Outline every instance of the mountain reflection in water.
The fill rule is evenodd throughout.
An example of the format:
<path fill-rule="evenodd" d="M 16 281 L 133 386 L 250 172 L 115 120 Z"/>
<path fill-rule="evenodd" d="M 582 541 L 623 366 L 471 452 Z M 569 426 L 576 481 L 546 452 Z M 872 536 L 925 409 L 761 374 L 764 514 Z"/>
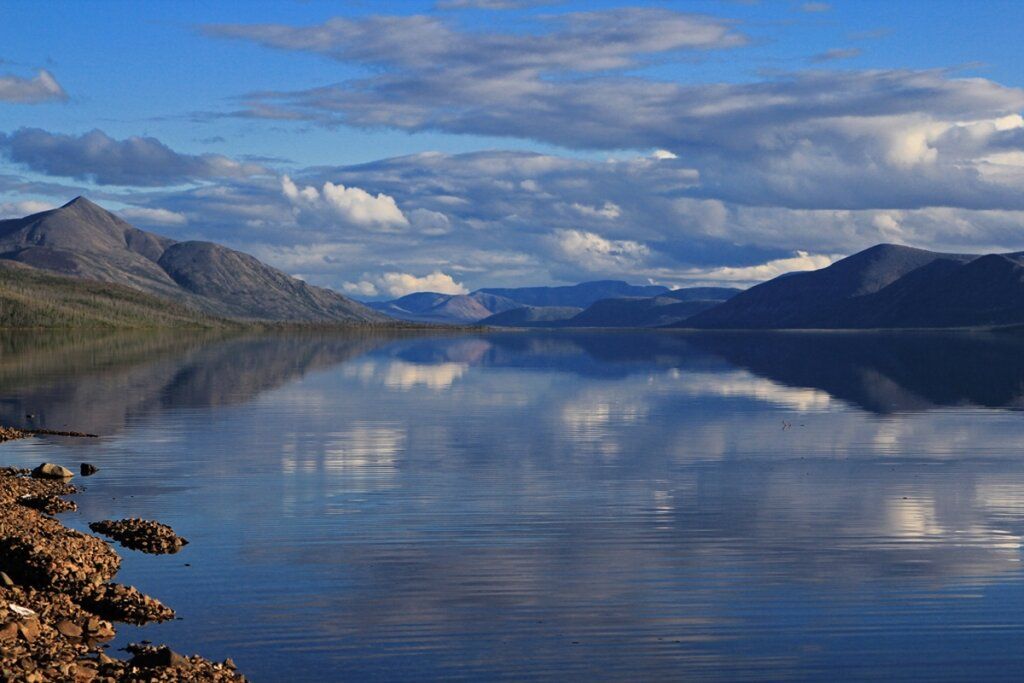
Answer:
<path fill-rule="evenodd" d="M 697 334 L 657 332 L 347 335 L 313 333 L 191 338 L 181 335 L 11 336 L 0 341 L 0 420 L 7 424 L 79 429 L 104 435 L 97 441 L 51 438 L 5 444 L 5 464 L 96 462 L 102 470 L 78 497 L 80 511 L 63 517 L 74 527 L 105 517 L 145 516 L 167 522 L 193 542 L 175 559 L 127 556 L 122 577 L 176 607 L 185 620 L 124 633 L 216 657 L 232 656 L 256 680 L 592 679 L 596 680 L 846 678 L 928 679 L 1013 678 L 1024 661 L 1024 593 L 1020 563 L 1024 518 L 1023 340 L 1010 336 L 955 334 Z"/>

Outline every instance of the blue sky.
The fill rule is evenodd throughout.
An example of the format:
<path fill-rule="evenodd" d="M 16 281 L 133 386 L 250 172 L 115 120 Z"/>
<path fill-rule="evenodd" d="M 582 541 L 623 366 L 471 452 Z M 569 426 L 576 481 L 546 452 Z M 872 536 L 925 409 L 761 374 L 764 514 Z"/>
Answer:
<path fill-rule="evenodd" d="M 1024 2 L 532 2 L 520 0 L 411 0 L 406 2 L 82 3 L 10 2 L 0 7 L 0 215 L 13 216 L 52 206 L 83 192 L 141 227 L 182 239 L 212 239 L 253 253 L 290 273 L 369 299 L 428 289 L 456 292 L 488 285 L 545 284 L 608 277 L 671 284 L 753 282 L 793 268 L 817 267 L 881 240 L 958 251 L 1024 249 L 1024 139 L 1020 28 L 1024 23 Z"/>

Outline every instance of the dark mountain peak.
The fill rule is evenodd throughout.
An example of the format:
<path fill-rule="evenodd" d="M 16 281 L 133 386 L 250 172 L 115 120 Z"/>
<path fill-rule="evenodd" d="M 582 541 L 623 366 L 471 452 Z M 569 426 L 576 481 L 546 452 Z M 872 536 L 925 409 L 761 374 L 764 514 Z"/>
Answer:
<path fill-rule="evenodd" d="M 59 208 L 82 207 L 91 207 L 99 209 L 99 206 L 82 195 L 79 195 L 64 204 Z"/>
<path fill-rule="evenodd" d="M 925 252 L 928 250 L 895 243 L 880 243 L 854 254 L 851 256 L 880 255 L 899 253 Z"/>
<path fill-rule="evenodd" d="M 118 223 L 125 223 L 122 219 L 115 214 L 107 210 L 83 196 L 78 196 L 57 209 L 48 213 L 59 215 L 71 214 L 83 218 L 103 219 L 114 221 Z"/>

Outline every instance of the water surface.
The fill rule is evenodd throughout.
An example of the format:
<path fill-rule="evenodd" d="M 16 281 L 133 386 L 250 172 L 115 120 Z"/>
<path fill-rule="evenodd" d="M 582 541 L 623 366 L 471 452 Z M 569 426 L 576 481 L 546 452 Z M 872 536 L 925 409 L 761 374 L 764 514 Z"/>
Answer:
<path fill-rule="evenodd" d="M 9 336 L 0 341 L 0 423 L 96 432 L 101 440 L 42 438 L 3 445 L 3 464 L 94 462 L 101 470 L 77 497 L 79 511 L 61 517 L 80 530 L 96 519 L 141 516 L 163 520 L 192 541 L 179 555 L 152 557 L 125 551 L 121 578 L 172 605 L 183 620 L 139 629 L 123 627 L 121 642 L 144 638 L 215 658 L 230 656 L 256 681 L 405 680 L 647 680 L 1017 679 L 1024 662 L 1024 577 L 1020 563 L 1024 518 L 1024 342 L 1012 337 L 973 335 L 552 333 L 394 337 L 311 334 L 231 338 L 134 335 Z"/>

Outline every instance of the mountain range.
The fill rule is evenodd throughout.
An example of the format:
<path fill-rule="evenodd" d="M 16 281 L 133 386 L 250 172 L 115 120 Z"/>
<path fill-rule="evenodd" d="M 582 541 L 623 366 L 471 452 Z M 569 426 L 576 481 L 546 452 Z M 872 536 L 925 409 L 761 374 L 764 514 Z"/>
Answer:
<path fill-rule="evenodd" d="M 832 329 L 983 327 L 1024 324 L 1024 253 L 976 255 L 933 252 L 904 246 L 883 244 L 862 251 L 820 270 L 787 274 L 750 288 L 725 302 L 674 326 L 711 329 Z"/>
<path fill-rule="evenodd" d="M 330 289 L 312 286 L 271 267 L 248 255 L 211 242 L 191 241 L 180 242 L 138 229 L 81 196 L 59 208 L 19 218 L 0 221 L 0 260 L 22 264 L 50 274 L 126 287 L 210 316 L 246 320 L 314 322 L 377 323 L 389 322 L 387 317 Z"/>
<path fill-rule="evenodd" d="M 218 320 L 362 324 L 395 324 L 397 320 L 422 323 L 475 324 L 498 327 L 668 327 L 701 329 L 826 329 L 994 327 L 1024 325 L 1024 252 L 983 255 L 935 252 L 891 244 L 873 246 L 819 270 L 786 274 L 745 290 L 717 287 L 676 288 L 603 280 L 557 287 L 483 288 L 467 294 L 414 293 L 389 301 L 362 304 L 330 289 L 313 286 L 262 263 L 254 257 L 211 242 L 177 241 L 135 228 L 112 213 L 80 196 L 59 208 L 16 219 L 0 220 L 0 326 L 69 326 L 91 324 L 110 326 L 216 324 Z"/>
<path fill-rule="evenodd" d="M 450 295 L 427 292 L 414 293 L 390 301 L 366 303 L 371 307 L 392 317 L 408 321 L 473 324 L 482 322 L 497 314 L 501 314 L 521 308 L 556 308 L 574 314 L 600 300 L 612 297 L 653 297 L 670 291 L 667 287 L 652 285 L 632 285 L 622 281 L 602 280 L 567 286 L 480 289 L 468 294 Z M 553 310 L 540 314 L 541 318 L 556 315 Z M 524 312 L 513 317 L 529 318 L 531 314 Z"/>
<path fill-rule="evenodd" d="M 661 327 L 684 322 L 696 314 L 719 305 L 742 290 L 731 288 L 709 287 L 695 287 L 672 290 L 665 289 L 654 296 L 619 296 L 599 299 L 584 307 L 528 306 L 502 312 L 481 320 L 479 324 L 502 327 L 555 327 L 578 328 L 615 327 Z"/>

